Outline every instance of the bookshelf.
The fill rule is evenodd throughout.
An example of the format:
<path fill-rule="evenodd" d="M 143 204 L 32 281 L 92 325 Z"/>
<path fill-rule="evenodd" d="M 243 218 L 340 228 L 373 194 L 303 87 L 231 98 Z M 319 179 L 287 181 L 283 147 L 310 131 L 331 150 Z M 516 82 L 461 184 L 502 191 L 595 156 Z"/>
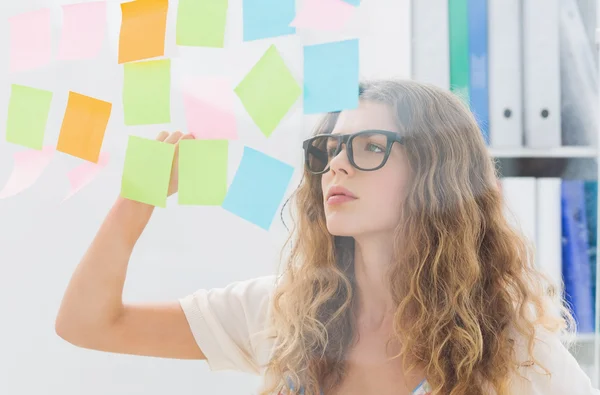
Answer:
<path fill-rule="evenodd" d="M 577 219 L 581 217 L 581 196 L 581 180 L 587 188 L 600 180 L 600 122 L 596 122 L 600 111 L 598 66 L 600 62 L 600 0 L 574 0 L 578 2 L 509 2 L 499 0 L 487 3 L 487 10 L 471 5 L 458 7 L 450 2 L 448 7 L 433 7 L 427 2 L 413 2 L 413 78 L 459 92 L 469 91 L 469 104 L 481 125 L 494 124 L 489 136 L 496 145 L 488 145 L 488 154 L 494 161 L 500 178 L 505 178 L 507 199 L 519 206 L 517 214 L 523 214 L 524 229 L 537 245 L 536 258 L 545 263 L 553 279 L 566 278 L 570 290 L 581 290 L 591 285 L 588 276 L 575 280 L 577 273 L 562 276 L 562 260 L 575 259 L 583 268 L 582 245 Z M 581 333 L 576 335 L 571 351 L 596 388 L 600 388 L 600 273 L 596 272 L 595 286 L 597 291 L 594 299 L 576 292 L 570 294 L 575 299 L 582 295 L 584 307 L 575 308 L 576 316 L 595 302 L 596 313 L 579 320 Z M 554 118 L 539 123 L 525 112 L 527 106 L 561 114 L 560 123 Z M 586 193 L 586 208 L 599 208 L 599 202 Z M 473 84 L 483 73 L 487 71 L 487 84 Z M 600 265 L 597 257 L 586 260 L 591 269 Z M 462 73 L 465 65 L 469 65 L 467 82 Z M 595 224 L 597 233 L 600 223 L 596 214 Z M 577 241 L 577 248 L 571 245 L 570 237 Z M 599 247 L 600 237 L 592 235 Z M 544 118 L 549 114 L 536 112 Z M 552 216 L 544 213 L 554 209 Z M 487 63 L 472 60 L 485 59 Z M 571 248 L 580 252 L 571 254 Z"/>
<path fill-rule="evenodd" d="M 597 337 L 597 335 L 593 333 L 589 333 L 591 334 L 581 334 L 577 335 L 576 341 L 584 343 L 588 343 L 595 342 Z"/>
<path fill-rule="evenodd" d="M 545 149 L 521 147 L 508 148 L 488 147 L 489 152 L 492 157 L 498 159 L 501 164 L 509 163 L 509 173 L 513 173 L 515 169 L 511 169 L 510 162 L 522 160 L 534 160 L 538 159 L 548 163 L 553 160 L 560 161 L 595 161 L 596 179 L 600 181 L 600 161 L 599 155 L 600 151 L 597 146 L 561 146 L 559 147 L 550 147 Z M 581 364 L 591 364 L 590 378 L 595 388 L 600 387 L 600 316 L 599 312 L 600 304 L 600 292 L 596 292 L 595 303 L 596 308 L 595 315 L 595 333 L 587 333 L 577 334 L 575 338 L 575 345 L 570 351 Z M 600 65 L 600 0 L 596 0 L 596 14 L 595 44 L 597 65 Z M 596 277 L 596 289 L 600 291 L 600 272 Z M 600 97 L 600 74 L 599 72 L 597 91 Z M 596 234 L 596 243 L 600 247 L 600 236 Z M 600 122 L 597 133 L 598 141 L 600 141 Z M 600 215 L 597 219 L 597 229 L 600 229 Z M 599 267 L 600 259 L 597 255 L 595 265 Z M 600 99 L 598 101 L 597 113 L 600 114 Z M 520 174 L 509 174 L 517 177 Z"/>
<path fill-rule="evenodd" d="M 592 379 L 596 388 L 600 387 L 600 314 L 596 311 L 595 321 L 594 348 L 594 366 L 596 375 Z M 597 61 L 596 63 L 597 71 L 600 64 L 600 1 L 596 0 L 595 4 L 596 8 L 596 24 L 595 22 L 596 30 L 595 38 L 596 50 L 596 57 Z M 597 80 L 598 84 L 597 89 L 598 94 L 600 97 L 600 73 L 597 73 Z M 596 306 L 600 306 L 600 296 L 597 291 L 595 302 Z M 600 161 L 596 156 L 597 168 L 600 175 Z M 600 113 L 600 100 L 598 100 L 598 107 L 597 109 L 599 115 Z M 600 260 L 597 255 L 596 266 L 598 268 Z M 599 281 L 597 275 L 596 284 L 596 288 L 597 290 Z M 600 138 L 600 124 L 597 136 Z M 597 225 L 600 225 L 600 218 L 598 218 Z"/>
<path fill-rule="evenodd" d="M 546 164 L 562 162 L 574 162 L 585 163 L 589 166 L 595 168 L 596 180 L 600 180 L 600 149 L 596 146 L 566 146 L 543 148 L 513 147 L 489 147 L 488 151 L 493 158 L 497 159 L 500 166 L 500 174 L 505 170 L 507 176 L 535 176 L 535 174 L 519 174 L 519 166 L 514 166 L 517 162 L 527 160 Z M 600 316 L 599 312 L 600 304 L 600 292 L 596 292 L 595 304 L 596 308 L 595 321 L 595 333 L 578 333 L 574 339 L 575 343 L 571 352 L 581 364 L 591 365 L 590 377 L 595 388 L 600 387 Z M 596 10 L 597 14 L 595 34 L 595 44 L 597 65 L 600 64 L 600 19 L 600 0 L 595 0 L 597 4 Z M 596 277 L 596 289 L 600 290 L 600 273 Z M 554 170 L 550 170 L 550 173 L 559 173 L 559 164 Z M 600 97 L 600 78 L 599 76 L 597 90 Z M 600 247 L 600 236 L 596 235 L 596 242 Z M 600 123 L 597 133 L 598 141 L 600 141 Z M 600 259 L 596 256 L 596 267 L 599 267 Z M 598 229 L 600 229 L 600 216 L 597 220 Z M 600 99 L 597 110 L 600 115 Z M 558 176 L 558 174 L 551 174 L 548 176 Z"/>
<path fill-rule="evenodd" d="M 525 147 L 513 148 L 498 148 L 492 147 L 488 148 L 490 155 L 497 160 L 500 168 L 500 178 L 505 176 L 512 177 L 558 177 L 565 166 L 558 165 L 546 175 L 535 174 L 541 167 L 535 167 L 529 174 L 517 165 L 518 161 L 540 162 L 546 166 L 554 162 L 585 162 L 587 166 L 594 166 L 596 173 L 596 180 L 600 178 L 600 165 L 598 159 L 599 151 L 597 147 L 591 146 L 562 146 L 544 149 L 539 148 L 535 149 Z M 581 364 L 586 366 L 593 384 L 596 388 L 600 386 L 600 314 L 597 313 L 600 306 L 600 292 L 597 291 L 595 301 L 596 308 L 595 323 L 595 332 L 577 334 L 574 340 L 574 344 L 570 351 Z M 596 276 L 596 289 L 600 290 L 600 275 Z M 600 237 L 596 234 L 596 242 L 599 246 Z M 596 258 L 596 267 L 599 266 L 600 259 Z M 600 92 L 600 82 L 597 90 Z M 600 138 L 600 128 L 597 134 Z M 600 61 L 600 49 L 598 55 Z M 598 219 L 596 224 L 600 225 Z M 598 109 L 600 115 L 600 105 Z"/>
<path fill-rule="evenodd" d="M 498 158 L 597 158 L 598 154 L 598 150 L 594 147 L 582 146 L 562 146 L 562 147 L 543 149 L 520 148 L 490 148 L 489 151 L 491 156 Z"/>

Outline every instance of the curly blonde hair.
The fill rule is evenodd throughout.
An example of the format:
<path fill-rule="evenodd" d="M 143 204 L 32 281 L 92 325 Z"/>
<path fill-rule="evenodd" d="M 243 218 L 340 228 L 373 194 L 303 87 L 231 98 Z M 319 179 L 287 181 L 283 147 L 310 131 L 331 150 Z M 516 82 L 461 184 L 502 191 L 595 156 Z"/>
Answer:
<path fill-rule="evenodd" d="M 527 340 L 530 362 L 550 373 L 533 355 L 536 327 L 540 326 L 567 339 L 573 339 L 576 324 L 560 295 L 551 292 L 556 284 L 537 270 L 533 258 L 533 247 L 506 219 L 494 160 L 490 155 L 475 119 L 467 107 L 457 96 L 437 87 L 408 80 L 379 80 L 360 83 L 360 100 L 385 103 L 394 110 L 411 171 L 411 180 L 406 199 L 402 202 L 402 219 L 395 229 L 393 265 L 389 268 L 389 282 L 396 308 L 393 323 L 393 337 L 401 342 L 400 357 L 410 373 L 417 365 L 423 367 L 434 394 L 457 395 L 474 395 L 486 393 L 486 388 L 493 388 L 498 395 L 508 394 L 510 377 L 521 366 L 515 355 L 511 328 Z M 276 378 L 260 394 L 295 393 L 302 387 L 306 395 L 326 394 L 341 383 L 345 373 L 345 360 L 356 339 L 355 316 L 354 240 L 350 237 L 333 236 L 327 230 L 320 178 L 305 171 L 299 186 L 289 199 L 295 203 L 294 226 L 284 248 L 289 248 L 282 272 L 272 298 L 270 321 L 275 347 L 264 374 Z M 331 113 L 324 116 L 314 133 L 331 133 L 339 114 Z"/>

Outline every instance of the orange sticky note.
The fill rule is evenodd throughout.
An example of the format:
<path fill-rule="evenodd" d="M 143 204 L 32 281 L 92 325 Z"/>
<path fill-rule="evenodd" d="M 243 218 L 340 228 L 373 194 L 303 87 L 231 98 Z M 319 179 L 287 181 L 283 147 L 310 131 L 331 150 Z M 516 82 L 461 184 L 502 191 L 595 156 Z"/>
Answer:
<path fill-rule="evenodd" d="M 93 98 L 70 91 L 67 106 L 63 120 L 57 146 L 57 150 L 94 163 L 98 162 L 101 149 L 107 125 L 109 120 L 112 107 L 111 103 Z"/>
<path fill-rule="evenodd" d="M 166 26 L 167 20 L 168 0 L 137 0 L 121 4 L 122 18 L 119 42 L 119 47 L 118 64 L 156 57 L 164 55 Z"/>

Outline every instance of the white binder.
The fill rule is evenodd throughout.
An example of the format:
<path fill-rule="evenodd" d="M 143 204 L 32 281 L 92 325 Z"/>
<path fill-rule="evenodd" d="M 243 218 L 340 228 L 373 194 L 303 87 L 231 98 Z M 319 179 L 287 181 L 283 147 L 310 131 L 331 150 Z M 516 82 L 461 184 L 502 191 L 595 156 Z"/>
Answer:
<path fill-rule="evenodd" d="M 497 148 L 517 148 L 523 146 L 523 88 L 522 79 L 523 75 L 522 52 L 522 23 L 521 0 L 488 0 L 488 33 L 489 71 L 489 124 L 490 146 Z"/>
<path fill-rule="evenodd" d="M 559 0 L 523 0 L 524 90 L 524 107 L 525 145 L 532 148 L 548 148 L 561 146 L 561 105 L 559 27 Z"/>
<path fill-rule="evenodd" d="M 537 231 L 536 250 L 536 262 L 539 269 L 544 273 L 550 277 L 556 287 L 555 291 L 557 296 L 561 296 L 563 291 L 562 278 L 562 235 L 561 204 L 561 178 L 548 177 L 550 178 L 538 178 L 536 188 L 537 195 L 536 216 L 536 227 Z"/>
<path fill-rule="evenodd" d="M 449 30 L 448 0 L 419 0 L 412 3 L 412 78 L 417 81 L 433 84 L 445 89 L 450 89 L 449 60 Z"/>
<path fill-rule="evenodd" d="M 501 187 L 504 205 L 504 214 L 509 224 L 516 230 L 527 238 L 527 243 L 535 246 L 537 238 L 536 215 L 536 207 L 537 203 L 536 192 L 536 179 L 533 177 L 503 177 L 501 180 Z"/>

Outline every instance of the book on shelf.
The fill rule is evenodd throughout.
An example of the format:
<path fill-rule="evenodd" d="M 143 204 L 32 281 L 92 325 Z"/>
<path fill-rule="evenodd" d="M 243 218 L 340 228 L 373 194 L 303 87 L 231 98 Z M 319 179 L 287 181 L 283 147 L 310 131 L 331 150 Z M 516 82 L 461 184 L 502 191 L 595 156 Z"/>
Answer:
<path fill-rule="evenodd" d="M 591 54 L 572 53 L 561 48 L 579 41 L 584 32 L 581 15 L 557 0 L 448 0 L 443 7 L 432 7 L 431 0 L 424 0 L 422 4 L 415 5 L 413 12 L 412 79 L 435 84 L 456 94 L 470 109 L 480 129 L 485 143 L 496 156 L 518 156 L 595 157 L 597 110 L 591 103 L 599 97 L 587 94 L 584 107 L 577 91 L 585 89 L 589 93 L 590 81 L 571 79 L 574 71 L 564 72 L 565 65 L 589 66 Z M 582 119 L 576 125 L 571 121 Z"/>
<path fill-rule="evenodd" d="M 558 178 L 504 177 L 500 183 L 506 217 L 509 223 L 518 231 L 534 246 L 535 265 L 550 278 L 554 291 L 563 296 L 576 321 L 578 334 L 591 334 L 595 332 L 596 301 L 596 259 L 598 184 L 596 180 L 567 180 Z"/>

